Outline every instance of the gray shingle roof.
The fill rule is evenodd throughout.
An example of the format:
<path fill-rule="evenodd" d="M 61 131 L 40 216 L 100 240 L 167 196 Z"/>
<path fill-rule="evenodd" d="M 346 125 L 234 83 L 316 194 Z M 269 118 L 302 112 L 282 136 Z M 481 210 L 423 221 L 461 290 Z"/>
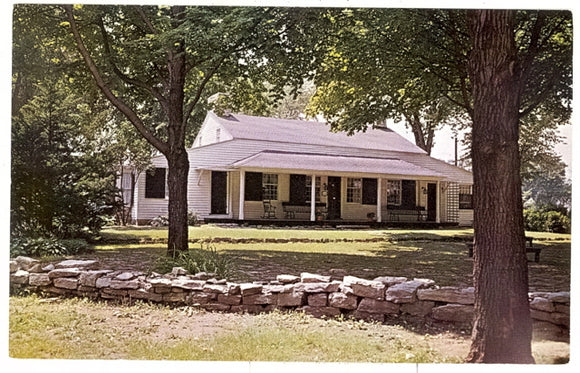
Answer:
<path fill-rule="evenodd" d="M 427 153 L 392 130 L 384 128 L 374 129 L 370 128 L 365 132 L 359 132 L 349 137 L 345 132 L 338 133 L 330 132 L 330 128 L 326 123 L 311 121 L 293 120 L 250 116 L 237 114 L 233 114 L 226 117 L 217 117 L 222 126 L 236 139 L 245 139 L 275 142 L 293 143 L 342 147 L 380 150 L 423 154 Z"/>

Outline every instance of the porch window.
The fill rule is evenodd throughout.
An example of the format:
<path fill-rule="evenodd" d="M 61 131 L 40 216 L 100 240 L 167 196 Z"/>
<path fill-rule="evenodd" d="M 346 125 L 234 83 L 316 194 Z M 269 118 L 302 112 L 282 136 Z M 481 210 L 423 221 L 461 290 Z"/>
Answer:
<path fill-rule="evenodd" d="M 147 170 L 146 174 L 145 183 L 145 198 L 165 198 L 166 194 L 166 168 L 154 168 L 156 169 Z"/>
<path fill-rule="evenodd" d="M 402 202 L 402 180 L 387 180 L 387 204 L 390 205 L 400 206 Z"/>
<path fill-rule="evenodd" d="M 347 194 L 346 199 L 347 203 L 362 203 L 362 178 L 347 178 L 347 188 L 346 192 Z"/>
<path fill-rule="evenodd" d="M 278 200 L 278 174 L 263 174 L 262 184 L 263 190 L 263 200 Z"/>
<path fill-rule="evenodd" d="M 460 186 L 459 195 L 459 209 L 473 209 L 473 197 L 472 186 L 470 185 L 462 185 Z"/>
<path fill-rule="evenodd" d="M 310 202 L 310 198 L 312 179 L 309 175 L 305 179 L 305 199 L 309 204 Z M 315 202 L 320 202 L 321 190 L 321 177 L 317 176 L 319 177 L 316 177 L 315 186 Z"/>

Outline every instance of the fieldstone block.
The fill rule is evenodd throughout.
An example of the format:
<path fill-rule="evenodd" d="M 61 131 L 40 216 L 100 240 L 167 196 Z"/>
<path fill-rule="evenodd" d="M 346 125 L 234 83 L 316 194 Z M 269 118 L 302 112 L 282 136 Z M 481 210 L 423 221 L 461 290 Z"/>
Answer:
<path fill-rule="evenodd" d="M 43 272 L 43 271 L 42 267 L 40 263 L 39 263 L 32 265 L 28 270 L 28 272 L 33 273 L 39 273 Z"/>
<path fill-rule="evenodd" d="M 55 278 L 53 281 L 54 286 L 58 288 L 71 289 L 76 289 L 78 285 L 78 279 L 76 278 L 65 277 L 61 277 L 59 278 Z"/>
<path fill-rule="evenodd" d="M 353 310 L 357 308 L 357 297 L 354 295 L 346 294 L 339 292 L 334 292 L 329 295 L 329 304 L 330 306 L 342 309 Z"/>
<path fill-rule="evenodd" d="M 363 298 L 359 304 L 357 309 L 362 312 L 365 312 L 375 314 L 395 314 L 399 312 L 399 305 L 396 304 L 389 301 L 382 301 L 374 299 L 368 298 Z"/>
<path fill-rule="evenodd" d="M 427 289 L 419 289 L 417 292 L 417 299 L 425 301 L 437 301 L 441 302 L 463 304 L 470 305 L 474 304 L 475 299 L 474 292 L 474 288 L 472 287 L 465 288 L 453 287 L 446 287 Z"/>
<path fill-rule="evenodd" d="M 28 257 L 23 256 L 19 256 L 14 259 L 19 267 L 16 269 L 20 269 L 24 271 L 29 271 L 29 269 L 38 263 L 39 263 L 39 261 L 35 259 Z"/>
<path fill-rule="evenodd" d="M 339 309 L 332 307 L 321 306 L 319 307 L 307 305 L 300 308 L 298 310 L 317 318 L 326 317 L 335 317 L 340 315 L 341 313 Z"/>
<path fill-rule="evenodd" d="M 173 267 L 171 273 L 172 275 L 177 276 L 186 275 L 188 274 L 187 270 L 186 270 L 182 267 Z"/>
<path fill-rule="evenodd" d="M 94 271 L 92 270 L 90 271 L 82 271 L 79 276 L 79 284 L 83 286 L 94 287 L 96 287 L 96 283 L 99 278 L 111 272 L 110 270 L 98 270 Z"/>
<path fill-rule="evenodd" d="M 533 309 L 546 312 L 554 312 L 555 310 L 554 304 L 547 299 L 540 297 L 535 297 L 529 304 L 531 309 Z"/>
<path fill-rule="evenodd" d="M 70 277 L 75 277 L 80 275 L 81 271 L 77 268 L 70 268 L 58 269 L 58 268 L 49 272 L 48 274 L 51 279 L 57 278 Z"/>
<path fill-rule="evenodd" d="M 212 301 L 217 300 L 217 294 L 213 293 L 194 292 L 187 295 L 186 296 L 186 303 L 192 305 L 196 304 L 203 305 L 212 302 Z"/>
<path fill-rule="evenodd" d="M 29 285 L 34 286 L 45 286 L 50 285 L 51 281 L 47 273 L 31 273 L 29 276 Z"/>
<path fill-rule="evenodd" d="M 425 286 L 425 282 L 421 281 L 414 280 L 412 281 L 408 281 L 393 285 L 386 290 L 385 297 L 386 300 L 396 303 L 408 303 L 416 301 L 416 293 L 419 288 Z"/>
<path fill-rule="evenodd" d="M 123 272 L 113 278 L 116 280 L 125 281 L 133 279 L 133 278 L 137 276 L 134 273 L 130 272 Z"/>
<path fill-rule="evenodd" d="M 19 267 L 18 268 L 18 264 L 15 260 L 11 260 L 9 261 L 10 269 L 10 273 L 13 273 L 17 271 Z"/>
<path fill-rule="evenodd" d="M 433 308 L 432 313 L 432 317 L 437 320 L 453 322 L 471 323 L 473 320 L 473 306 L 469 305 L 451 304 L 446 305 Z"/>
<path fill-rule="evenodd" d="M 241 295 L 244 296 L 256 294 L 260 294 L 262 292 L 263 286 L 263 285 L 256 284 L 250 283 L 241 283 L 240 286 Z"/>
<path fill-rule="evenodd" d="M 241 293 L 241 289 L 240 285 L 236 283 L 232 283 L 228 282 L 229 283 L 226 283 L 227 290 L 227 294 L 230 295 L 240 295 Z"/>
<path fill-rule="evenodd" d="M 240 305 L 242 301 L 242 296 L 240 295 L 230 295 L 218 294 L 218 298 L 217 299 L 219 303 L 220 303 L 231 305 Z"/>
<path fill-rule="evenodd" d="M 55 268 L 58 269 L 76 268 L 81 269 L 89 270 L 90 269 L 96 269 L 98 266 L 98 262 L 95 260 L 66 260 L 55 264 Z"/>
<path fill-rule="evenodd" d="M 103 288 L 100 291 L 102 295 L 104 294 L 111 295 L 117 297 L 123 297 L 128 296 L 128 290 L 122 289 Z"/>
<path fill-rule="evenodd" d="M 29 272 L 20 269 L 15 272 L 11 274 L 10 275 L 10 282 L 13 284 L 28 284 L 29 278 Z"/>
<path fill-rule="evenodd" d="M 325 307 L 327 306 L 328 296 L 326 293 L 315 293 L 317 294 L 312 294 L 307 296 L 307 302 L 308 306 L 319 307 Z"/>
<path fill-rule="evenodd" d="M 337 281 L 333 282 L 325 282 L 299 283 L 295 284 L 295 291 L 299 292 L 314 293 L 327 292 L 327 293 L 331 292 L 335 292 L 339 290 L 341 283 Z"/>
<path fill-rule="evenodd" d="M 278 294 L 278 298 L 277 303 L 278 306 L 299 306 L 303 304 L 304 293 L 300 292 L 294 292 L 290 293 L 282 293 Z"/>
<path fill-rule="evenodd" d="M 331 280 L 330 276 L 324 276 L 316 274 L 309 273 L 303 272 L 305 273 L 301 273 L 300 279 L 302 283 L 327 283 L 331 281 Z"/>
<path fill-rule="evenodd" d="M 423 317 L 431 313 L 434 306 L 435 306 L 435 302 L 429 301 L 417 301 L 410 303 L 403 303 L 400 308 L 401 312 L 403 312 L 415 316 L 419 316 Z"/>
<path fill-rule="evenodd" d="M 110 286 L 112 279 L 113 278 L 107 277 L 100 277 L 96 279 L 95 286 L 97 288 L 106 288 Z M 50 273 L 49 274 L 50 276 Z"/>
<path fill-rule="evenodd" d="M 340 287 L 341 291 L 346 294 L 353 294 L 361 297 L 372 298 L 378 300 L 383 300 L 386 286 L 382 282 L 376 281 L 367 280 L 359 278 L 352 276 L 345 276 L 342 284 Z"/>
<path fill-rule="evenodd" d="M 388 287 L 397 284 L 407 281 L 407 279 L 408 278 L 404 277 L 383 276 L 375 278 L 372 280 L 382 282 L 386 286 Z"/>
<path fill-rule="evenodd" d="M 291 275 L 278 275 L 276 278 L 277 281 L 283 284 L 289 284 L 296 283 L 300 281 L 300 277 Z"/>
<path fill-rule="evenodd" d="M 169 293 L 162 294 L 162 299 L 164 302 L 181 303 L 185 303 L 186 299 L 186 295 L 184 292 L 180 292 L 176 293 L 173 292 Z"/>
<path fill-rule="evenodd" d="M 55 269 L 54 263 L 53 265 L 52 263 L 42 268 L 42 271 L 47 272 L 49 272 Z"/>
<path fill-rule="evenodd" d="M 225 285 L 223 285 L 205 284 L 203 287 L 203 291 L 207 293 L 226 294 L 228 291 L 228 287 Z"/>
<path fill-rule="evenodd" d="M 124 281 L 114 279 L 110 281 L 110 285 L 109 285 L 111 289 L 135 289 L 139 288 L 139 282 L 138 280 Z"/>
<path fill-rule="evenodd" d="M 383 323 L 385 320 L 385 315 L 381 313 L 382 314 L 371 313 L 363 311 L 357 310 L 353 312 L 351 316 L 356 319 L 361 320 L 370 321 L 374 321 Z"/>
<path fill-rule="evenodd" d="M 262 294 L 257 294 L 245 296 L 242 297 L 242 303 L 245 305 L 259 305 L 276 304 L 278 299 L 278 295 L 270 293 L 260 293 Z"/>
<path fill-rule="evenodd" d="M 186 277 L 180 277 L 170 282 L 171 286 L 175 288 L 178 288 L 186 290 L 192 290 L 199 291 L 203 290 L 204 284 L 205 286 L 205 281 L 195 280 L 190 279 Z"/>
<path fill-rule="evenodd" d="M 288 284 L 284 285 L 263 285 L 263 292 L 268 293 L 290 293 L 294 292 L 295 286 L 294 284 Z"/>

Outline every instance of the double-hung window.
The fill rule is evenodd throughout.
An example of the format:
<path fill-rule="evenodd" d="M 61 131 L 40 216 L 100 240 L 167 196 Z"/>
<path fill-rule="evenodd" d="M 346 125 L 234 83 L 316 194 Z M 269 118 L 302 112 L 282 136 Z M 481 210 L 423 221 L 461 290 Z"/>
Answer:
<path fill-rule="evenodd" d="M 346 203 L 362 203 L 362 178 L 347 178 L 346 199 Z"/>
<path fill-rule="evenodd" d="M 263 192 L 263 200 L 278 200 L 278 174 L 263 174 L 262 182 Z"/>
<path fill-rule="evenodd" d="M 473 195 L 472 186 L 470 185 L 462 185 L 460 186 L 459 195 L 459 209 L 473 209 Z"/>

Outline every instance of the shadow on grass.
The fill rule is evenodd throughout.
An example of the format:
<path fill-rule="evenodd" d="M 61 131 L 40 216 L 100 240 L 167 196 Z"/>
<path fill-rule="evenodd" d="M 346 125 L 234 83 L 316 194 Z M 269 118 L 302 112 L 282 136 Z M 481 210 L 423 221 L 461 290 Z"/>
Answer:
<path fill-rule="evenodd" d="M 311 272 L 330 276 L 330 269 L 343 269 L 350 275 L 370 279 L 381 276 L 401 276 L 409 278 L 431 278 L 441 285 L 453 285 L 470 286 L 472 261 L 466 256 L 465 245 L 459 243 L 439 242 L 406 242 L 396 244 L 382 243 L 376 248 L 367 248 L 363 254 L 309 253 L 279 250 L 246 250 L 240 249 L 226 251 L 233 256 L 237 267 L 236 280 L 259 280 L 266 281 L 275 279 L 277 274 L 291 274 L 298 275 L 302 272 Z"/>

